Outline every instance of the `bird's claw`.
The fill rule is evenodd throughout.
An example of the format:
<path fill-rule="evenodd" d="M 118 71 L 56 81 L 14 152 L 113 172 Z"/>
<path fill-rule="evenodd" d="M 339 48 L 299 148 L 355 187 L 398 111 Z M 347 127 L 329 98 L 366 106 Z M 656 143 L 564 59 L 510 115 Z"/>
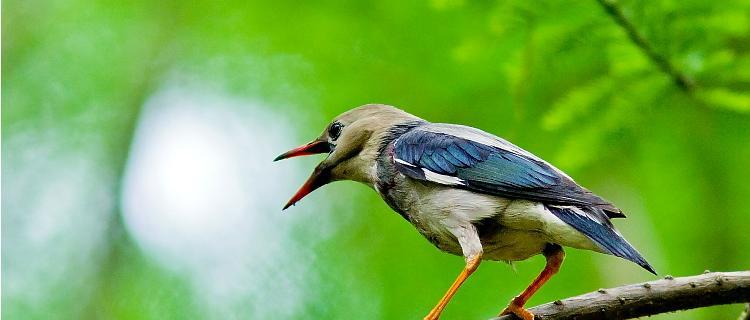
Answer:
<path fill-rule="evenodd" d="M 514 298 L 510 303 L 499 315 L 500 316 L 508 315 L 512 314 L 523 320 L 534 320 L 534 315 L 517 302 L 517 298 Z"/>

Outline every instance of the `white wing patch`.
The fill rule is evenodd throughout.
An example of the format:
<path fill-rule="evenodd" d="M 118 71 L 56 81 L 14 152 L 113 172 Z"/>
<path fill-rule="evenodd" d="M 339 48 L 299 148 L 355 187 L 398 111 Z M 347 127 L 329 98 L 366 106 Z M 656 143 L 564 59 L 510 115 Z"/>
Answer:
<path fill-rule="evenodd" d="M 426 180 L 446 185 L 466 185 L 464 180 L 457 177 L 450 176 L 437 173 L 424 168 L 420 168 L 423 172 Z M 417 168 L 417 166 L 401 159 L 394 157 L 394 161 L 399 164 L 414 168 Z"/>
<path fill-rule="evenodd" d="M 449 185 L 465 185 L 465 181 L 457 177 L 450 176 L 436 173 L 422 167 L 426 180 L 442 184 Z"/>
<path fill-rule="evenodd" d="M 394 161 L 400 164 L 405 165 L 411 167 L 416 167 L 416 166 L 401 159 L 395 158 L 394 156 Z"/>

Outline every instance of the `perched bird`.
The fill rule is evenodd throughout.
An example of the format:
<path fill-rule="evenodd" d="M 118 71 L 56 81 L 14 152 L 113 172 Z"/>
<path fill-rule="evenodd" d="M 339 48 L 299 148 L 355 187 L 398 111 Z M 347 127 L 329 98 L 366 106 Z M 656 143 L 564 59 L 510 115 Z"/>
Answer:
<path fill-rule="evenodd" d="M 625 217 L 618 208 L 574 182 L 568 175 L 538 157 L 503 139 L 475 128 L 455 124 L 431 123 L 391 106 L 376 104 L 368 104 L 343 113 L 330 123 L 319 137 L 311 142 L 280 155 L 274 161 L 299 156 L 323 153 L 329 154 L 314 170 L 311 176 L 283 208 L 288 208 L 316 189 L 332 181 L 349 180 L 361 182 L 373 188 L 391 208 L 416 227 L 419 232 L 439 249 L 465 258 L 466 266 L 425 319 L 438 319 L 446 305 L 462 284 L 477 268 L 482 260 L 511 261 L 524 260 L 540 253 L 546 257 L 546 266 L 536 279 L 502 311 L 501 315 L 512 313 L 525 320 L 531 320 L 535 316 L 523 307 L 534 293 L 558 271 L 564 258 L 563 246 L 595 251 L 627 259 L 655 274 L 654 268 L 633 248 L 613 226 L 609 219 Z"/>

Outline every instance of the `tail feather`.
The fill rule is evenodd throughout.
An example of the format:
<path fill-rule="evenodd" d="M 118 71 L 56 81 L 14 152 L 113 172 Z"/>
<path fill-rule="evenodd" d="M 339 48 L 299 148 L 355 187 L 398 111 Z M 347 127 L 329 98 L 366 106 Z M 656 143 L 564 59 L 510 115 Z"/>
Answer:
<path fill-rule="evenodd" d="M 637 264 L 653 274 L 657 274 L 653 268 L 634 247 L 615 230 L 606 214 L 597 208 L 580 208 L 556 206 L 547 206 L 548 209 L 556 216 L 589 238 L 606 251 L 614 255 L 628 260 Z"/>

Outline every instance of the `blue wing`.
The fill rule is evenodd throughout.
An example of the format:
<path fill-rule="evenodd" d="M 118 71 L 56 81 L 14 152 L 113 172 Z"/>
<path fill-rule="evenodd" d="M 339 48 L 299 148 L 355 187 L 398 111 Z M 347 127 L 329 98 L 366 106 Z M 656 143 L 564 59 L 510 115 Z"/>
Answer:
<path fill-rule="evenodd" d="M 495 145 L 490 145 L 449 134 L 416 129 L 406 133 L 394 141 L 394 153 L 397 169 L 404 174 L 413 178 L 458 186 L 475 191 L 513 198 L 534 200 L 549 204 L 566 205 L 596 206 L 601 208 L 612 217 L 622 216 L 621 212 L 611 204 L 578 185 L 569 178 L 546 163 L 524 152 L 519 152 L 520 148 L 510 145 L 506 149 Z"/>

